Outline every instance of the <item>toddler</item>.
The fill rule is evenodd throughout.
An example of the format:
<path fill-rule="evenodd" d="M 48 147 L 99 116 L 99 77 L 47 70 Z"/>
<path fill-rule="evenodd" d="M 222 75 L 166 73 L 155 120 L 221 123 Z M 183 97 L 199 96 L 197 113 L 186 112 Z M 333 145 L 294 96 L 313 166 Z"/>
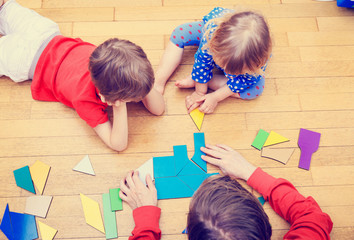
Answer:
<path fill-rule="evenodd" d="M 264 211 L 258 199 L 240 185 L 236 179 L 245 180 L 249 186 L 259 192 L 270 205 L 276 213 L 291 224 L 289 231 L 284 235 L 283 239 L 296 239 L 329 240 L 333 224 L 329 215 L 323 212 L 315 200 L 311 197 L 303 197 L 290 182 L 284 179 L 272 177 L 261 169 L 255 167 L 230 147 L 223 145 L 207 145 L 200 149 L 208 155 L 202 155 L 203 159 L 209 163 L 218 166 L 226 176 L 213 176 L 206 179 L 194 194 L 190 203 L 187 224 L 188 240 L 241 240 L 245 239 L 260 240 L 271 240 L 272 231 L 268 217 Z M 150 176 L 146 176 L 147 186 L 145 186 L 139 178 L 137 173 L 130 172 L 120 183 L 121 189 L 120 196 L 133 210 L 134 221 L 136 225 L 129 239 L 160 239 L 161 233 L 159 226 L 160 208 L 157 207 L 157 193 Z"/>
<path fill-rule="evenodd" d="M 170 76 L 178 66 L 182 58 L 183 50 L 185 46 L 199 46 L 195 56 L 195 61 L 191 75 L 184 79 L 176 82 L 176 86 L 182 88 L 195 88 L 195 92 L 186 98 L 186 106 L 189 112 L 198 107 L 201 112 L 208 113 L 212 113 L 219 102 L 230 96 L 243 99 L 253 99 L 262 94 L 264 87 L 264 75 L 271 50 L 271 40 L 268 26 L 264 18 L 259 14 L 252 12 L 235 12 L 232 10 L 219 7 L 216 7 L 200 21 L 183 24 L 177 27 L 171 35 L 170 41 L 163 56 L 156 74 L 155 89 L 163 94 L 165 85 Z M 216 66 L 223 74 L 215 74 L 213 77 L 213 70 Z M 208 89 L 216 90 L 211 93 L 207 93 Z"/>
<path fill-rule="evenodd" d="M 140 47 L 129 41 L 111 38 L 97 47 L 80 39 L 67 38 L 61 35 L 57 24 L 29 9 L 22 7 L 14 0 L 0 1 L 0 34 L 4 36 L 0 38 L 0 76 L 7 76 L 16 82 L 32 79 L 31 90 L 34 99 L 44 101 L 57 101 L 75 109 L 80 117 L 90 125 L 109 148 L 119 151 L 124 150 L 128 143 L 128 128 L 126 102 L 142 101 L 147 109 L 152 113 L 158 115 L 162 114 L 164 110 L 164 103 L 163 96 L 152 88 L 154 83 L 154 73 L 145 53 Z M 106 110 L 107 106 L 112 106 L 113 112 L 113 121 L 109 121 Z"/>

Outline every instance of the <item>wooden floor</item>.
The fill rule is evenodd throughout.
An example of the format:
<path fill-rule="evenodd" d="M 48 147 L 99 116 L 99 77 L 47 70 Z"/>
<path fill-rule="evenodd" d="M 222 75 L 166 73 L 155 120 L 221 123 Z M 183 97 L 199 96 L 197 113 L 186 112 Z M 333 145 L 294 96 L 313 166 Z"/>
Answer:
<path fill-rule="evenodd" d="M 142 46 L 156 69 L 170 33 L 178 24 L 199 19 L 215 6 L 235 7 L 239 4 L 261 12 L 267 17 L 274 41 L 273 57 L 267 71 L 266 87 L 263 95 L 256 100 L 248 101 L 228 99 L 220 103 L 214 114 L 206 116 L 202 128 L 208 144 L 225 143 L 238 150 L 250 161 L 274 176 L 288 179 L 306 196 L 313 196 L 324 211 L 330 215 L 334 223 L 332 238 L 340 240 L 353 239 L 354 231 L 354 11 L 336 7 L 336 2 L 319 2 L 308 0 L 210 0 L 17 0 L 22 4 L 57 22 L 64 35 L 76 37 L 98 44 L 110 37 L 126 38 Z M 32 194 L 16 186 L 12 171 L 40 160 L 50 165 L 51 170 L 44 194 L 54 196 L 47 218 L 39 220 L 59 230 L 56 239 L 105 239 L 104 235 L 85 223 L 79 193 L 83 193 L 102 203 L 101 196 L 111 188 L 119 187 L 118 183 L 128 170 L 136 168 L 153 156 L 171 155 L 173 145 L 187 144 L 190 156 L 193 152 L 193 132 L 198 131 L 187 114 L 184 104 L 184 97 L 192 91 L 174 88 L 174 81 L 188 75 L 192 67 L 194 49 L 186 49 L 186 53 L 182 64 L 171 78 L 166 91 L 166 113 L 161 117 L 152 116 L 139 104 L 129 104 L 129 148 L 120 154 L 107 148 L 87 125 L 70 109 L 59 103 L 33 101 L 31 97 L 30 82 L 16 84 L 4 76 L 0 81 L 0 218 L 8 202 L 11 211 L 24 212 L 26 198 Z M 260 156 L 260 152 L 250 146 L 260 127 L 267 131 L 273 130 L 289 138 L 290 142 L 275 146 L 281 148 L 296 148 L 287 166 Z M 164 240 L 187 239 L 181 233 L 184 228 L 190 199 L 158 201 L 163 213 L 160 222 Z M 300 154 L 297 144 L 299 128 L 307 128 L 321 133 L 320 149 L 313 155 L 310 172 L 297 167 Z M 127 239 L 134 225 L 129 206 L 124 204 L 124 211 L 117 213 L 119 239 Z M 264 207 L 269 215 L 274 234 L 272 239 L 281 239 L 289 228 L 288 224 L 273 212 L 267 202 Z M 71 170 L 87 153 L 90 157 L 97 176 L 84 175 Z M 217 170 L 209 165 L 209 172 Z M 1 232 L 0 239 L 5 239 Z"/>

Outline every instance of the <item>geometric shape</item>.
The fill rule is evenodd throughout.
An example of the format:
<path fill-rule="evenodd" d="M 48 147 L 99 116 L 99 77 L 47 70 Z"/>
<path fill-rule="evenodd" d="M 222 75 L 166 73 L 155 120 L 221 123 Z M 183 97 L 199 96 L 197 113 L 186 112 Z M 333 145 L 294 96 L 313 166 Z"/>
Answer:
<path fill-rule="evenodd" d="M 298 167 L 304 169 L 309 170 L 311 161 L 312 154 L 318 150 L 321 135 L 320 133 L 301 128 L 300 131 L 298 141 L 298 146 L 299 146 L 301 150 L 301 154 L 299 163 Z"/>
<path fill-rule="evenodd" d="M 174 156 L 166 156 L 162 157 L 153 157 L 153 161 L 154 175 L 155 179 L 161 177 L 169 177 L 174 176 L 176 175 L 175 168 L 175 161 Z"/>
<path fill-rule="evenodd" d="M 206 174 L 201 168 L 191 161 L 180 171 L 180 173 L 176 176 L 185 175 L 201 175 Z"/>
<path fill-rule="evenodd" d="M 263 147 L 272 145 L 288 141 L 290 140 L 277 133 L 273 131 L 271 131 L 266 141 L 263 146 Z"/>
<path fill-rule="evenodd" d="M 210 176 L 218 174 L 219 173 L 209 173 L 209 174 L 191 175 L 187 175 L 183 176 L 179 175 L 178 178 L 180 179 L 187 185 L 195 191 L 196 191 L 206 178 L 210 177 Z"/>
<path fill-rule="evenodd" d="M 111 211 L 114 211 L 123 210 L 122 201 L 122 200 L 119 196 L 120 188 L 116 188 L 114 189 L 109 189 L 110 203 L 111 207 Z"/>
<path fill-rule="evenodd" d="M 13 171 L 15 178 L 15 179 L 17 186 L 22 188 L 35 194 L 36 194 L 33 184 L 29 168 L 30 167 L 26 166 L 24 167 Z"/>
<path fill-rule="evenodd" d="M 182 232 L 182 234 L 187 234 L 187 228 L 185 228 Z"/>
<path fill-rule="evenodd" d="M 42 240 L 52 240 L 55 236 L 58 230 L 55 229 L 45 224 L 40 221 L 38 221 L 38 225 L 40 233 Z"/>
<path fill-rule="evenodd" d="M 190 116 L 197 127 L 199 131 L 200 131 L 202 123 L 203 123 L 204 115 L 204 113 L 198 110 L 200 109 L 197 108 L 195 109 L 189 113 L 190 115 Z"/>
<path fill-rule="evenodd" d="M 295 149 L 279 149 L 267 148 L 263 148 L 262 151 L 261 156 L 264 157 L 276 160 L 284 164 L 286 164 L 293 153 Z"/>
<path fill-rule="evenodd" d="M 75 171 L 81 172 L 84 173 L 91 175 L 95 175 L 95 173 L 91 163 L 88 155 L 87 155 L 72 169 Z"/>
<path fill-rule="evenodd" d="M 104 223 L 106 235 L 106 239 L 108 239 L 117 238 L 118 236 L 117 229 L 116 216 L 115 212 L 112 212 L 111 209 L 110 194 L 108 193 L 106 193 L 102 195 L 103 211 L 104 219 Z"/>
<path fill-rule="evenodd" d="M 262 196 L 260 197 L 258 197 L 258 199 L 262 206 L 263 204 L 264 206 L 265 200 L 263 196 Z"/>
<path fill-rule="evenodd" d="M 191 197 L 194 193 L 195 192 L 177 177 L 168 177 L 166 178 L 155 178 L 155 185 L 158 190 L 157 193 L 157 199 L 165 199 L 178 198 L 182 198 Z"/>
<path fill-rule="evenodd" d="M 25 213 L 28 214 L 38 216 L 43 218 L 47 218 L 46 217 L 48 211 L 53 197 L 51 196 L 31 196 L 33 197 L 28 197 L 26 201 Z"/>
<path fill-rule="evenodd" d="M 261 150 L 269 135 L 270 134 L 262 129 L 260 129 L 257 134 L 257 135 L 252 144 L 252 146 L 259 150 Z"/>
<path fill-rule="evenodd" d="M 105 233 L 101 214 L 98 202 L 97 202 L 81 193 L 80 192 L 80 196 L 83 209 L 85 217 L 86 223 L 95 228 L 103 233 Z"/>
<path fill-rule="evenodd" d="M 205 138 L 204 133 L 194 133 L 194 154 L 192 158 L 193 161 L 206 172 L 207 172 L 207 163 L 202 159 L 201 158 L 202 155 L 205 155 L 205 153 L 200 150 L 201 147 L 205 147 Z"/>
<path fill-rule="evenodd" d="M 176 145 L 178 146 L 173 146 L 174 157 L 175 169 L 175 173 L 178 175 L 180 171 L 184 168 L 189 161 L 187 150 L 187 146 L 185 145 Z"/>
<path fill-rule="evenodd" d="M 14 233 L 14 239 L 22 239 L 20 240 L 34 239 L 38 238 L 38 234 L 36 224 L 35 217 L 31 215 L 23 214 L 22 213 L 10 212 L 10 215 L 13 229 Z"/>
<path fill-rule="evenodd" d="M 34 184 L 42 196 L 43 192 L 47 179 L 49 172 L 51 167 L 48 165 L 42 162 L 37 160 L 31 167 L 30 165 L 30 171 L 32 179 Z"/>
<path fill-rule="evenodd" d="M 9 240 L 13 240 L 14 238 L 14 234 L 12 225 L 11 220 L 9 209 L 9 205 L 7 204 L 5 209 L 3 217 L 0 225 L 0 229 L 5 235 Z"/>
<path fill-rule="evenodd" d="M 139 173 L 139 177 L 144 184 L 147 185 L 146 181 L 146 177 L 149 173 L 150 175 L 152 180 L 154 180 L 153 162 L 153 159 L 151 158 L 143 164 L 138 168 L 134 171 L 138 171 Z"/>

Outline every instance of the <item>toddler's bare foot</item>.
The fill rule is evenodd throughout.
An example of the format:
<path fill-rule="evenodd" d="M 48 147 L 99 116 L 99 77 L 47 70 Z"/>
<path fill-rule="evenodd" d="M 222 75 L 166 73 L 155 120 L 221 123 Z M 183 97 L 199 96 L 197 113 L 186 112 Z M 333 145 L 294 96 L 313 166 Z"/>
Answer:
<path fill-rule="evenodd" d="M 181 80 L 177 80 L 175 84 L 178 88 L 191 88 L 195 87 L 195 83 L 192 79 L 190 75 L 189 77 L 186 78 Z"/>

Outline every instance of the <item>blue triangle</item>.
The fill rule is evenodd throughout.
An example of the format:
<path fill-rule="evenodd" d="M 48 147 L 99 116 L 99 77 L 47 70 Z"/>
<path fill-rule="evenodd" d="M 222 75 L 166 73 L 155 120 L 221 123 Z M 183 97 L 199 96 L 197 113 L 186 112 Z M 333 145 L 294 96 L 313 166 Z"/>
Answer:
<path fill-rule="evenodd" d="M 190 160 L 187 164 L 178 175 L 178 176 L 185 175 L 196 175 L 205 174 L 205 172 L 199 167 L 191 161 Z"/>
<path fill-rule="evenodd" d="M 182 234 L 187 234 L 187 228 L 185 228 L 182 232 Z"/>
<path fill-rule="evenodd" d="M 32 180 L 29 168 L 30 167 L 26 166 L 24 167 L 13 171 L 15 179 L 17 186 L 22 188 L 35 194 L 36 194 Z"/>
<path fill-rule="evenodd" d="M 201 158 L 202 155 L 206 155 L 200 149 L 200 147 L 205 147 L 205 138 L 204 133 L 194 133 L 194 146 L 195 152 L 192 158 L 193 161 L 206 172 L 207 172 L 207 163 L 202 159 Z"/>
<path fill-rule="evenodd" d="M 13 212 L 10 212 L 11 219 L 14 232 L 14 239 L 19 240 L 29 240 L 36 239 L 38 238 L 38 234 L 36 225 L 35 216 Z"/>
<path fill-rule="evenodd" d="M 165 178 L 155 178 L 155 184 L 157 191 L 157 199 L 164 199 L 179 198 L 183 198 L 190 197 L 193 195 L 194 191 L 179 179 L 180 178 L 174 177 L 169 177 Z"/>
<path fill-rule="evenodd" d="M 190 160 L 189 161 L 187 150 L 187 146 L 185 145 L 180 145 L 176 146 L 173 146 L 174 154 L 175 161 L 176 173 L 177 174 L 183 169 Z"/>
<path fill-rule="evenodd" d="M 9 209 L 8 203 L 7 205 L 2 219 L 2 221 L 0 227 L 0 229 L 5 235 L 9 240 L 14 240 L 14 234 L 12 226 L 10 214 Z"/>

